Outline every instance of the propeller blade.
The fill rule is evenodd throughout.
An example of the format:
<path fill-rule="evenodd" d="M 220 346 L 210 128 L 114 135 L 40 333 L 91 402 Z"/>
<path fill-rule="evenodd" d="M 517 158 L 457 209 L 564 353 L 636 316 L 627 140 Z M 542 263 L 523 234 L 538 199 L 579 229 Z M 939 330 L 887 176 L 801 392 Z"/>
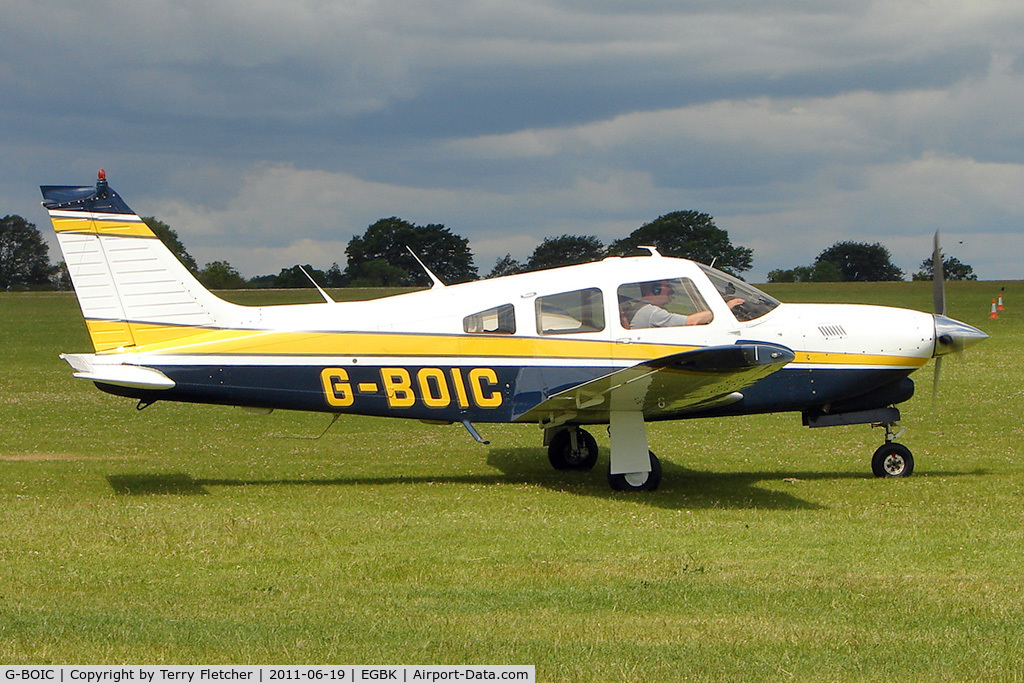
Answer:
<path fill-rule="evenodd" d="M 939 233 L 937 230 L 934 236 L 933 261 L 933 296 L 935 313 L 939 315 L 946 315 L 945 291 L 942 255 L 939 240 Z"/>
<path fill-rule="evenodd" d="M 934 235 L 932 262 L 933 266 L 933 302 L 936 315 L 945 316 L 946 312 L 944 275 L 942 264 L 942 256 L 938 229 Z M 942 358 L 937 356 L 934 365 L 932 396 L 933 407 L 938 403 L 938 390 L 941 371 Z"/>
<path fill-rule="evenodd" d="M 942 262 L 942 254 L 939 241 L 939 231 L 934 234 L 933 263 L 933 295 L 935 308 L 934 321 L 934 348 L 933 355 L 935 359 L 933 383 L 933 404 L 936 403 L 942 364 L 942 356 L 951 353 L 961 353 L 966 347 L 988 338 L 987 334 L 972 326 L 952 319 L 946 316 L 945 286 Z"/>

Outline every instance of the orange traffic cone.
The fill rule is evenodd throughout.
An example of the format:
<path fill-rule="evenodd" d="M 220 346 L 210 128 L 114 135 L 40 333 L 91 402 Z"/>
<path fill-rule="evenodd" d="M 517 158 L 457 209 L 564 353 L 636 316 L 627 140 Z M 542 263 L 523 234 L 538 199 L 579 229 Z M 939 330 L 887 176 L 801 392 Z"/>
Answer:
<path fill-rule="evenodd" d="M 992 299 L 992 305 L 991 310 L 990 319 L 998 319 L 997 308 L 997 303 L 996 299 Z"/>
<path fill-rule="evenodd" d="M 1004 310 L 1003 299 L 1001 292 L 998 296 L 998 300 L 997 309 L 1001 311 L 1002 310 Z"/>

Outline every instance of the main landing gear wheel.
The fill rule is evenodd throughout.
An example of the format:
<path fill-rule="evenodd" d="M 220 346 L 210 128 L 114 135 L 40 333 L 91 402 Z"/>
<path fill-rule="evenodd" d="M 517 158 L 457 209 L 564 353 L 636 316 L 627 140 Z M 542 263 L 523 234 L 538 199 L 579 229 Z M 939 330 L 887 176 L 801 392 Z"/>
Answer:
<path fill-rule="evenodd" d="M 883 445 L 876 450 L 872 458 L 872 471 L 876 477 L 906 477 L 912 474 L 914 467 L 914 460 L 910 450 L 901 444 L 890 442 Z"/>
<path fill-rule="evenodd" d="M 649 451 L 651 470 L 647 472 L 618 474 L 609 474 L 609 484 L 613 491 L 653 491 L 657 489 L 662 477 L 662 469 L 660 461 L 654 453 Z"/>
<path fill-rule="evenodd" d="M 598 448 L 596 440 L 590 433 L 582 429 L 573 428 L 559 430 L 551 439 L 548 450 L 549 460 L 554 468 L 560 470 L 589 471 L 594 467 L 598 457 Z"/>

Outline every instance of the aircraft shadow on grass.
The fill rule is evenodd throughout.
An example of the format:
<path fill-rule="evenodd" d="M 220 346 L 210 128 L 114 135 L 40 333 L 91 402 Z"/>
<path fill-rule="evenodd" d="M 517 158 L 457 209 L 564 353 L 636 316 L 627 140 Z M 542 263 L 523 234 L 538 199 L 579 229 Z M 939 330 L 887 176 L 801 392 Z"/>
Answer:
<path fill-rule="evenodd" d="M 803 499 L 794 494 L 757 486 L 762 482 L 782 484 L 796 488 L 803 482 L 820 480 L 875 479 L 870 473 L 846 472 L 758 472 L 724 473 L 692 470 L 663 460 L 664 483 L 658 491 L 641 496 L 616 493 L 608 490 L 604 476 L 598 473 L 601 463 L 590 473 L 553 471 L 536 448 L 491 449 L 486 463 L 502 472 L 498 474 L 313 478 L 309 479 L 234 479 L 196 478 L 186 473 L 148 473 L 109 475 L 107 481 L 117 495 L 208 495 L 208 487 L 233 486 L 373 486 L 403 484 L 446 484 L 491 486 L 505 484 L 521 484 L 536 485 L 570 494 L 619 499 L 624 503 L 647 505 L 669 509 L 713 509 L 818 510 L 826 507 Z M 980 472 L 944 472 L 942 476 L 961 476 Z"/>

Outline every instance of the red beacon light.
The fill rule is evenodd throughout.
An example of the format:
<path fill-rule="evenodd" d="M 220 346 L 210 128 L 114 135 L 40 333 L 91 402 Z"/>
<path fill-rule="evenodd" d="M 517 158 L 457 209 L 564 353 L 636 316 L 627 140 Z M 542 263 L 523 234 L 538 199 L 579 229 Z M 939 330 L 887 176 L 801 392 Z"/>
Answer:
<path fill-rule="evenodd" d="M 98 172 L 97 179 L 102 181 L 107 179 L 106 178 L 106 173 L 104 169 L 99 169 Z"/>

